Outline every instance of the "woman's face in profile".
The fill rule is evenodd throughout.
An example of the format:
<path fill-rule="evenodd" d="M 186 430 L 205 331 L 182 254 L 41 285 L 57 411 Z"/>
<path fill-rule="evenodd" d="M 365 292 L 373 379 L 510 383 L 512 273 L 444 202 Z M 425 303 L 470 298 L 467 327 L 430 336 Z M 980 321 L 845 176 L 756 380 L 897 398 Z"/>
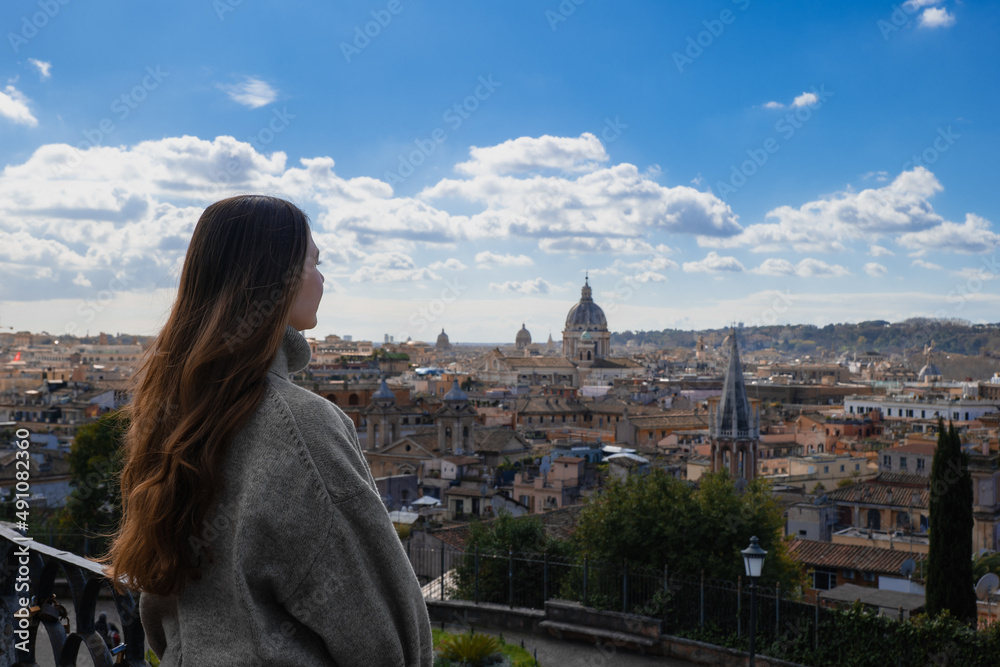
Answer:
<path fill-rule="evenodd" d="M 302 331 L 316 327 L 317 323 L 317 310 L 323 295 L 324 278 L 317 267 L 319 263 L 319 250 L 312 238 L 310 230 L 308 241 L 308 245 L 301 283 L 292 305 L 287 323 L 297 330 Z"/>

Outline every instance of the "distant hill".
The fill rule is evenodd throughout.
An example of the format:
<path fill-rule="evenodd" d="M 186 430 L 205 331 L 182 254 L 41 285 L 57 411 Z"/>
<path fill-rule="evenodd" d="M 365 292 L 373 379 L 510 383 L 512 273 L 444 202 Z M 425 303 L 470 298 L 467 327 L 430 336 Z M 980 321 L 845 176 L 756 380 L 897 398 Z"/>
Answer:
<path fill-rule="evenodd" d="M 933 343 L 933 349 L 938 353 L 1000 358 L 1000 324 L 973 324 L 965 320 L 913 318 L 902 322 L 892 323 L 880 320 L 855 323 L 832 324 L 821 327 L 813 325 L 780 325 L 739 328 L 741 348 L 748 350 L 772 348 L 791 355 L 826 356 L 873 351 L 886 355 L 905 355 L 912 364 L 922 363 L 924 349 Z M 708 346 L 717 347 L 728 333 L 728 328 L 697 331 L 666 329 L 662 331 L 618 332 L 611 334 L 611 344 L 619 348 L 632 340 L 636 345 L 651 344 L 660 348 L 693 348 L 699 336 L 704 336 Z"/>

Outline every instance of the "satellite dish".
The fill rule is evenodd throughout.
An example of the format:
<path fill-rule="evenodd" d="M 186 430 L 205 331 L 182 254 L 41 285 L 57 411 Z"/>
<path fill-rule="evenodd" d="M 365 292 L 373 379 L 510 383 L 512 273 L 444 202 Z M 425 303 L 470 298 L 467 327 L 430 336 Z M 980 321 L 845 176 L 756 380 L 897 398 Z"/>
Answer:
<path fill-rule="evenodd" d="M 486 496 L 489 490 L 489 488 L 485 483 L 481 485 L 479 490 L 481 495 Z"/>
<path fill-rule="evenodd" d="M 978 600 L 987 600 L 991 594 L 995 592 L 1000 586 L 1000 577 L 993 573 L 987 573 L 978 581 L 975 588 Z"/>
<path fill-rule="evenodd" d="M 916 564 L 913 558 L 907 558 L 901 565 L 900 569 L 900 573 L 904 576 L 908 577 L 914 572 L 916 568 Z"/>

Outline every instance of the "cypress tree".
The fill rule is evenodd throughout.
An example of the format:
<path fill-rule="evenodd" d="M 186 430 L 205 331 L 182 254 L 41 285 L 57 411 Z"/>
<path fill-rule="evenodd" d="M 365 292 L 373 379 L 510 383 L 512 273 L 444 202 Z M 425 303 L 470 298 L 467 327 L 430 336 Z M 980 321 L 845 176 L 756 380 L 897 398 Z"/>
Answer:
<path fill-rule="evenodd" d="M 971 624 L 976 623 L 977 613 L 972 568 L 973 497 L 971 476 L 968 471 L 968 455 L 962 452 L 960 439 L 952 422 L 945 431 L 943 420 L 939 420 L 939 434 L 937 448 L 932 462 L 930 496 L 930 545 L 926 583 L 926 607 L 929 614 L 936 615 L 947 609 L 953 617 Z"/>

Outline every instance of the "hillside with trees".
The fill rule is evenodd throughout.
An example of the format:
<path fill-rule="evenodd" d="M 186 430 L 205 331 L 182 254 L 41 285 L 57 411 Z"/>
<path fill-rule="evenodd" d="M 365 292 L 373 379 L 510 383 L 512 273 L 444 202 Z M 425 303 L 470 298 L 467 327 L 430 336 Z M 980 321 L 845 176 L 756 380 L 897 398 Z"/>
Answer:
<path fill-rule="evenodd" d="M 973 324 L 965 320 L 949 319 L 912 318 L 901 322 L 892 323 L 880 320 L 819 326 L 805 324 L 740 327 L 740 347 L 749 351 L 772 348 L 791 355 L 833 356 L 874 351 L 887 356 L 897 354 L 922 361 L 925 348 L 933 344 L 934 350 L 941 353 L 1000 358 L 1000 323 L 986 324 Z M 632 346 L 652 345 L 658 348 L 693 348 L 701 335 L 710 346 L 718 346 L 728 333 L 728 327 L 696 331 L 665 329 L 661 331 L 628 331 L 612 333 L 611 344 L 620 349 L 633 340 Z"/>

